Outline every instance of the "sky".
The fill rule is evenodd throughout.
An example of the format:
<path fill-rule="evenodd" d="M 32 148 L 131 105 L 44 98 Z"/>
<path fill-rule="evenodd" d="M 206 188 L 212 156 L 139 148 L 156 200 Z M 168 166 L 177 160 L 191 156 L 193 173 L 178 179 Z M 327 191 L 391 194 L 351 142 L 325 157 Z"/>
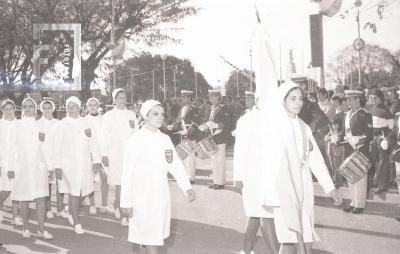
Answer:
<path fill-rule="evenodd" d="M 183 42 L 177 45 L 166 45 L 160 48 L 149 50 L 155 54 L 170 54 L 182 58 L 190 59 L 198 71 L 204 74 L 208 82 L 213 86 L 223 86 L 232 68 L 221 60 L 221 55 L 240 68 L 250 69 L 250 49 L 256 23 L 255 6 L 259 9 L 261 20 L 269 33 L 276 63 L 281 63 L 282 73 L 286 73 L 289 57 L 289 50 L 293 49 L 294 59 L 298 72 L 314 76 L 314 71 L 307 69 L 310 59 L 309 14 L 314 13 L 317 6 L 307 0 L 191 0 L 190 3 L 200 8 L 198 15 L 185 18 L 174 26 L 184 29 L 175 35 Z M 355 15 L 356 8 L 351 9 L 355 0 L 343 0 L 342 8 L 337 15 L 331 18 L 324 16 L 324 43 L 325 65 L 334 56 L 337 51 L 353 42 L 357 35 L 357 28 Z M 391 50 L 400 49 L 400 0 L 385 0 L 393 3 L 384 14 L 384 19 L 376 24 L 378 32 L 374 34 L 371 30 L 361 30 L 361 36 L 367 43 L 378 44 Z M 364 0 L 361 9 L 361 23 L 379 21 L 375 5 L 383 0 Z M 349 9 L 349 13 L 343 20 L 339 15 Z"/>

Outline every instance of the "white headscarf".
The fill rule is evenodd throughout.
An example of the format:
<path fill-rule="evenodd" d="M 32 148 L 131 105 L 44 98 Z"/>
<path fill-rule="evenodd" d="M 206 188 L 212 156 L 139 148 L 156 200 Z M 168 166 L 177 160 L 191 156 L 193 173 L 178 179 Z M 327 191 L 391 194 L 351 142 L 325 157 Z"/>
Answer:
<path fill-rule="evenodd" d="M 29 97 L 26 98 L 22 101 L 21 106 L 23 106 L 27 101 L 31 101 L 34 105 L 35 109 L 34 110 L 34 115 L 36 115 L 37 105 L 37 104 L 33 98 Z M 25 116 L 22 110 L 22 117 L 26 117 Z"/>
<path fill-rule="evenodd" d="M 158 101 L 150 99 L 143 103 L 140 110 L 140 113 L 143 118 L 147 118 L 146 117 L 153 107 L 157 105 L 161 105 L 162 104 Z"/>
<path fill-rule="evenodd" d="M 86 103 L 87 106 L 90 101 L 95 101 L 100 107 L 100 102 L 96 97 L 92 97 L 88 99 Z"/>
<path fill-rule="evenodd" d="M 117 95 L 119 94 L 117 93 L 124 92 L 125 92 L 125 90 L 121 88 L 119 88 L 115 89 L 112 93 L 113 104 L 114 103 L 115 103 Z"/>
<path fill-rule="evenodd" d="M 43 114 L 43 105 L 46 103 L 48 103 L 52 105 L 52 112 L 54 112 L 56 107 L 55 106 L 54 102 L 53 101 L 49 99 L 46 99 L 42 101 L 39 105 L 39 109 Z"/>
<path fill-rule="evenodd" d="M 3 109 L 6 105 L 10 104 L 13 105 L 13 106 L 15 110 L 16 106 L 14 102 L 15 101 L 9 100 L 11 99 L 7 99 L 3 101 L 1 105 L 1 109 Z"/>
<path fill-rule="evenodd" d="M 81 108 L 81 102 L 79 98 L 75 96 L 73 96 L 69 97 L 66 101 L 66 106 L 70 103 L 76 103 L 74 104 L 78 105 L 79 109 Z"/>

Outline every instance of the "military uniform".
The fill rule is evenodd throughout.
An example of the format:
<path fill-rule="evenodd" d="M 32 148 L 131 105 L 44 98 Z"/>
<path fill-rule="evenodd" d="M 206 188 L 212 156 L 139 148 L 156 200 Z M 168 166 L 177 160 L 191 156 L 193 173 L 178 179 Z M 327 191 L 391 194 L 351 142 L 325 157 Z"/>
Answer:
<path fill-rule="evenodd" d="M 224 187 L 225 181 L 225 157 L 226 145 L 229 141 L 231 128 L 231 117 L 229 112 L 225 105 L 220 104 L 216 106 L 212 105 L 211 108 L 206 111 L 206 117 L 205 117 L 208 121 L 207 123 L 212 127 L 208 129 L 208 133 L 211 133 L 212 139 L 216 144 L 218 148 L 218 150 L 212 158 L 213 184 L 211 187 L 219 189 Z M 214 90 L 209 90 L 210 95 L 213 94 L 218 94 L 221 92 Z"/>
<path fill-rule="evenodd" d="M 360 138 L 358 143 L 358 151 L 368 158 L 370 158 L 369 151 L 369 144 L 372 139 L 372 115 L 362 108 L 359 108 L 354 111 L 350 111 L 346 113 L 345 118 L 345 137 L 350 143 L 351 139 L 356 138 Z M 367 189 L 367 181 L 368 177 L 366 174 L 362 179 L 357 182 L 353 184 L 348 184 L 352 192 L 352 200 L 350 207 L 343 209 L 347 212 L 360 213 L 364 209 L 366 205 Z M 348 156 L 354 152 L 354 147 L 347 143 L 347 148 Z M 358 91 L 355 91 L 356 95 L 350 93 L 346 91 L 346 96 L 359 96 Z M 352 209 L 354 208 L 358 208 L 358 210 Z M 361 137 L 365 136 L 365 138 L 361 138 Z"/>
<path fill-rule="evenodd" d="M 173 125 L 173 132 L 183 132 L 183 134 L 179 134 L 180 136 L 180 141 L 187 139 L 194 145 L 196 145 L 196 142 L 201 139 L 201 133 L 198 128 L 201 123 L 201 121 L 198 109 L 193 105 L 182 105 L 179 111 L 178 117 Z M 188 175 L 189 175 L 191 181 L 194 181 L 195 177 L 196 170 L 195 165 L 195 152 L 193 151 L 183 162 Z M 186 94 L 190 95 L 194 92 L 191 91 L 181 90 L 182 95 L 186 95 Z"/>

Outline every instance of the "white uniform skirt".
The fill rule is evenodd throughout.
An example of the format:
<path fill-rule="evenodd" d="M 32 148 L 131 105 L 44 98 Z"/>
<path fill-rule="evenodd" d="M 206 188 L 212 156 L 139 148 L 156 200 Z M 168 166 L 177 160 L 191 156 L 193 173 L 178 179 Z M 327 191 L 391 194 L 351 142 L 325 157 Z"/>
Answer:
<path fill-rule="evenodd" d="M 244 184 L 242 191 L 242 197 L 245 213 L 247 217 L 266 218 L 272 218 L 274 217 L 273 208 L 264 208 L 260 205 L 259 196 L 259 190 L 258 185 L 249 183 L 247 182 L 242 183 Z"/>
<path fill-rule="evenodd" d="M 286 224 L 284 218 L 282 211 L 280 207 L 273 208 L 274 217 L 274 221 L 277 238 L 279 243 L 299 243 L 296 232 L 289 229 Z M 319 241 L 319 238 L 314 229 L 314 223 L 312 217 L 308 214 L 303 211 L 302 219 L 303 227 L 303 242 L 308 243 Z"/>

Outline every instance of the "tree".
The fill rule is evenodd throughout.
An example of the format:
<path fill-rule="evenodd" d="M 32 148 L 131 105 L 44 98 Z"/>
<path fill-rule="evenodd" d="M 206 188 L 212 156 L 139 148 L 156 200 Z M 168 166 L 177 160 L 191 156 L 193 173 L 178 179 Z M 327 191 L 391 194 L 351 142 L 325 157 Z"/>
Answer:
<path fill-rule="evenodd" d="M 367 44 L 361 53 L 362 59 L 361 65 L 362 81 L 363 85 L 368 88 L 377 87 L 392 86 L 394 81 L 393 75 L 399 71 L 395 67 L 395 57 L 390 51 L 377 45 L 371 45 Z M 354 50 L 352 45 L 350 45 L 338 52 L 327 65 L 328 67 L 327 79 L 332 82 L 342 85 L 347 84 L 358 84 L 358 73 L 359 69 L 358 58 L 358 51 Z"/>
<path fill-rule="evenodd" d="M 152 98 L 153 92 L 153 81 L 154 83 L 155 99 L 163 100 L 164 83 L 163 74 L 163 61 L 160 55 L 153 55 L 146 53 L 144 53 L 136 57 L 128 59 L 121 64 L 119 70 L 117 84 L 118 87 L 122 87 L 130 91 L 134 90 L 134 94 L 142 96 L 144 99 L 148 98 Z M 179 97 L 182 89 L 195 91 L 195 72 L 190 60 L 186 59 L 182 60 L 172 56 L 166 56 L 165 59 L 165 79 L 167 95 L 168 99 Z M 206 97 L 211 86 L 210 86 L 201 73 L 197 73 L 197 85 L 198 97 Z M 175 74 L 175 81 L 174 78 L 174 72 Z"/>
<path fill-rule="evenodd" d="M 88 96 L 90 84 L 96 76 L 95 71 L 99 64 L 110 50 L 110 42 L 112 17 L 111 13 L 112 7 L 110 0 L 18 0 L 11 1 L 6 0 L 0 0 L 1 6 L 6 6 L 1 12 L 0 27 L 6 30 L 6 37 L 1 40 L 0 51 L 0 66 L 3 76 L 11 73 L 18 78 L 25 73 L 29 81 L 32 74 L 31 60 L 32 56 L 32 24 L 37 23 L 81 23 L 82 35 L 82 63 L 81 61 L 83 95 Z M 166 41 L 179 42 L 170 36 L 167 29 L 161 29 L 159 25 L 175 23 L 187 16 L 196 14 L 198 9 L 187 4 L 189 0 L 165 0 L 161 1 L 147 0 L 114 0 L 116 4 L 115 27 L 116 40 L 124 37 L 127 41 L 144 43 L 150 46 L 157 46 Z M 48 67 L 53 68 L 58 59 L 58 51 L 49 61 Z M 2 78 L 3 85 L 16 86 L 15 80 Z M 65 40 L 72 44 L 73 39 L 69 33 L 63 33 Z M 63 47 L 55 47 L 56 52 Z M 12 56 L 7 58 L 1 55 Z M 17 36 L 23 36 L 22 40 Z"/>
<path fill-rule="evenodd" d="M 245 93 L 245 91 L 250 91 L 251 89 L 251 82 L 249 78 L 249 77 L 253 76 L 254 78 L 254 72 L 252 76 L 249 70 L 238 71 L 234 70 L 230 73 L 228 80 L 225 85 L 226 91 L 227 96 L 234 97 L 238 97 L 238 84 L 239 86 L 239 97 L 244 97 Z M 252 87 L 253 92 L 255 91 L 256 87 L 255 83 L 253 80 Z"/>

